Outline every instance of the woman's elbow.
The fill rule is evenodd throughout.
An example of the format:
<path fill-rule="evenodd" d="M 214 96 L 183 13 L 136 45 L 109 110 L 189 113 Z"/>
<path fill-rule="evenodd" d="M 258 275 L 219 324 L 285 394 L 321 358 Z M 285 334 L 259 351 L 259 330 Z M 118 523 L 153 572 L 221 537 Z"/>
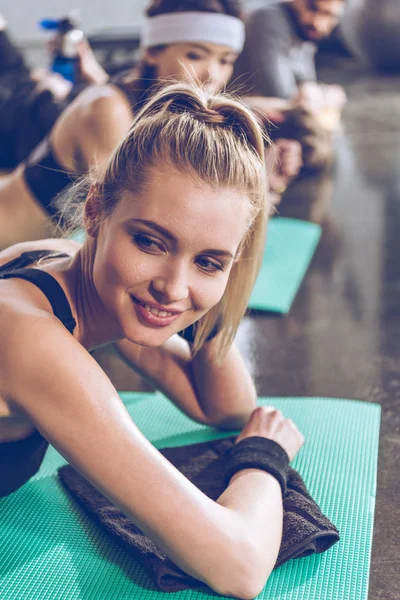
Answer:
<path fill-rule="evenodd" d="M 262 583 L 258 583 L 251 580 L 251 579 L 240 581 L 233 577 L 233 581 L 226 582 L 226 585 L 210 586 L 214 591 L 222 596 L 236 598 L 240 600 L 253 600 L 261 593 L 266 583 L 267 579 L 263 580 Z"/>
<path fill-rule="evenodd" d="M 246 548 L 241 556 L 237 557 L 230 565 L 228 560 L 222 568 L 218 568 L 208 584 L 214 591 L 221 595 L 240 599 L 241 600 L 252 600 L 258 596 L 262 591 L 268 579 L 273 567 L 273 565 L 269 569 L 265 566 L 268 561 L 261 561 L 259 556 L 253 550 Z"/>
<path fill-rule="evenodd" d="M 229 430 L 241 430 L 246 425 L 249 420 L 252 411 L 251 410 L 244 412 L 220 412 L 206 415 L 207 425 L 220 429 Z"/>

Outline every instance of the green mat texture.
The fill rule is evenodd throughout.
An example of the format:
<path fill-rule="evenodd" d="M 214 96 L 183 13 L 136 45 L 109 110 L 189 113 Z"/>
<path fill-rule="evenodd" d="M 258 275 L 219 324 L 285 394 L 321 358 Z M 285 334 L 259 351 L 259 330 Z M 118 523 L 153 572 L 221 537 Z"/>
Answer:
<path fill-rule="evenodd" d="M 292 464 L 302 475 L 309 490 L 324 512 L 340 530 L 342 540 L 326 553 L 292 561 L 274 571 L 259 598 L 266 600 L 366 600 L 367 596 L 373 523 L 380 416 L 380 405 L 356 401 L 322 398 L 260 398 L 260 404 L 276 406 L 294 420 L 305 436 L 306 442 Z M 66 493 L 56 474 L 56 469 L 67 462 L 50 446 L 40 471 L 32 480 L 12 495 L 0 500 L 0 600 L 158 600 L 165 597 L 171 600 L 200 600 L 212 597 L 211 593 L 190 590 L 169 594 L 156 590 L 145 571 L 107 537 Z M 219 432 L 191 421 L 160 394 L 122 392 L 121 396 L 135 422 L 156 447 L 178 446 L 231 435 Z"/>
<path fill-rule="evenodd" d="M 321 226 L 305 221 L 283 217 L 274 217 L 269 221 L 267 243 L 262 267 L 251 296 L 249 304 L 249 308 L 253 309 L 286 314 L 290 309 L 313 255 L 321 235 Z M 70 238 L 83 243 L 86 234 L 82 231 L 77 231 Z"/>
<path fill-rule="evenodd" d="M 273 217 L 269 222 L 266 248 L 263 263 L 249 302 L 249 308 L 253 309 L 286 314 L 290 309 L 312 258 L 321 235 L 321 226 L 305 221 L 283 217 Z"/>

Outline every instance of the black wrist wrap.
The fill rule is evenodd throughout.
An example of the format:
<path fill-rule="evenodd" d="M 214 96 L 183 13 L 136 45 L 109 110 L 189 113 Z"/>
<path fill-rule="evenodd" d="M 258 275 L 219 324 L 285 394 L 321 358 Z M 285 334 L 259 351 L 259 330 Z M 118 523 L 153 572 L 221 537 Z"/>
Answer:
<path fill-rule="evenodd" d="M 272 440 L 257 436 L 253 436 L 240 441 L 231 448 L 225 470 L 224 476 L 226 484 L 228 484 L 232 476 L 240 470 L 251 468 L 263 470 L 269 473 L 277 479 L 282 489 L 282 497 L 285 493 L 288 473 L 289 458 L 286 452 L 279 444 Z"/>

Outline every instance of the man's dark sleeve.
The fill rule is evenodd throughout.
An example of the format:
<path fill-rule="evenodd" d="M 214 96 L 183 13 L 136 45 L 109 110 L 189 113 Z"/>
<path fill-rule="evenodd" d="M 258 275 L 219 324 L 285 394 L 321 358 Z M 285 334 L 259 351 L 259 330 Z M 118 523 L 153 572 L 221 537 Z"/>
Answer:
<path fill-rule="evenodd" d="M 266 9 L 256 11 L 249 15 L 246 24 L 246 41 L 243 53 L 238 60 L 234 75 L 233 83 L 245 87 L 247 95 L 258 95 L 285 98 L 293 98 L 297 92 L 297 84 L 290 57 L 290 51 L 292 42 L 290 32 L 285 21 L 276 9 Z"/>

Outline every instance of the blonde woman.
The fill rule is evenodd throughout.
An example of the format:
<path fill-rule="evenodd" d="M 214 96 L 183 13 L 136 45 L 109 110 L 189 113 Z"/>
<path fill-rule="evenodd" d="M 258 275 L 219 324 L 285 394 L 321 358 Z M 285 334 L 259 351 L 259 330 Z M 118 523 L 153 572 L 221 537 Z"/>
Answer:
<path fill-rule="evenodd" d="M 251 468 L 236 464 L 229 486 L 216 503 L 208 499 L 166 461 L 139 432 L 106 375 L 89 354 L 93 348 L 113 342 L 130 365 L 144 375 L 190 417 L 202 423 L 228 428 L 244 427 L 237 446 L 239 459 L 242 444 L 264 443 L 265 456 L 278 452 L 288 463 L 304 442 L 295 425 L 273 409 L 256 408 L 256 393 L 253 382 L 232 340 L 245 310 L 262 255 L 267 209 L 263 135 L 250 109 L 227 96 L 211 95 L 181 84 L 164 88 L 138 113 L 131 129 L 91 185 L 83 210 L 87 239 L 83 246 L 70 241 L 52 240 L 15 245 L 0 254 L 0 316 L 2 359 L 0 363 L 0 476 L 1 496 L 16 490 L 38 469 L 48 442 L 152 538 L 180 567 L 221 594 L 251 599 L 262 589 L 277 559 L 282 527 L 282 494 L 277 472 L 257 463 Z M 181 332 L 187 342 L 173 334 Z"/>

